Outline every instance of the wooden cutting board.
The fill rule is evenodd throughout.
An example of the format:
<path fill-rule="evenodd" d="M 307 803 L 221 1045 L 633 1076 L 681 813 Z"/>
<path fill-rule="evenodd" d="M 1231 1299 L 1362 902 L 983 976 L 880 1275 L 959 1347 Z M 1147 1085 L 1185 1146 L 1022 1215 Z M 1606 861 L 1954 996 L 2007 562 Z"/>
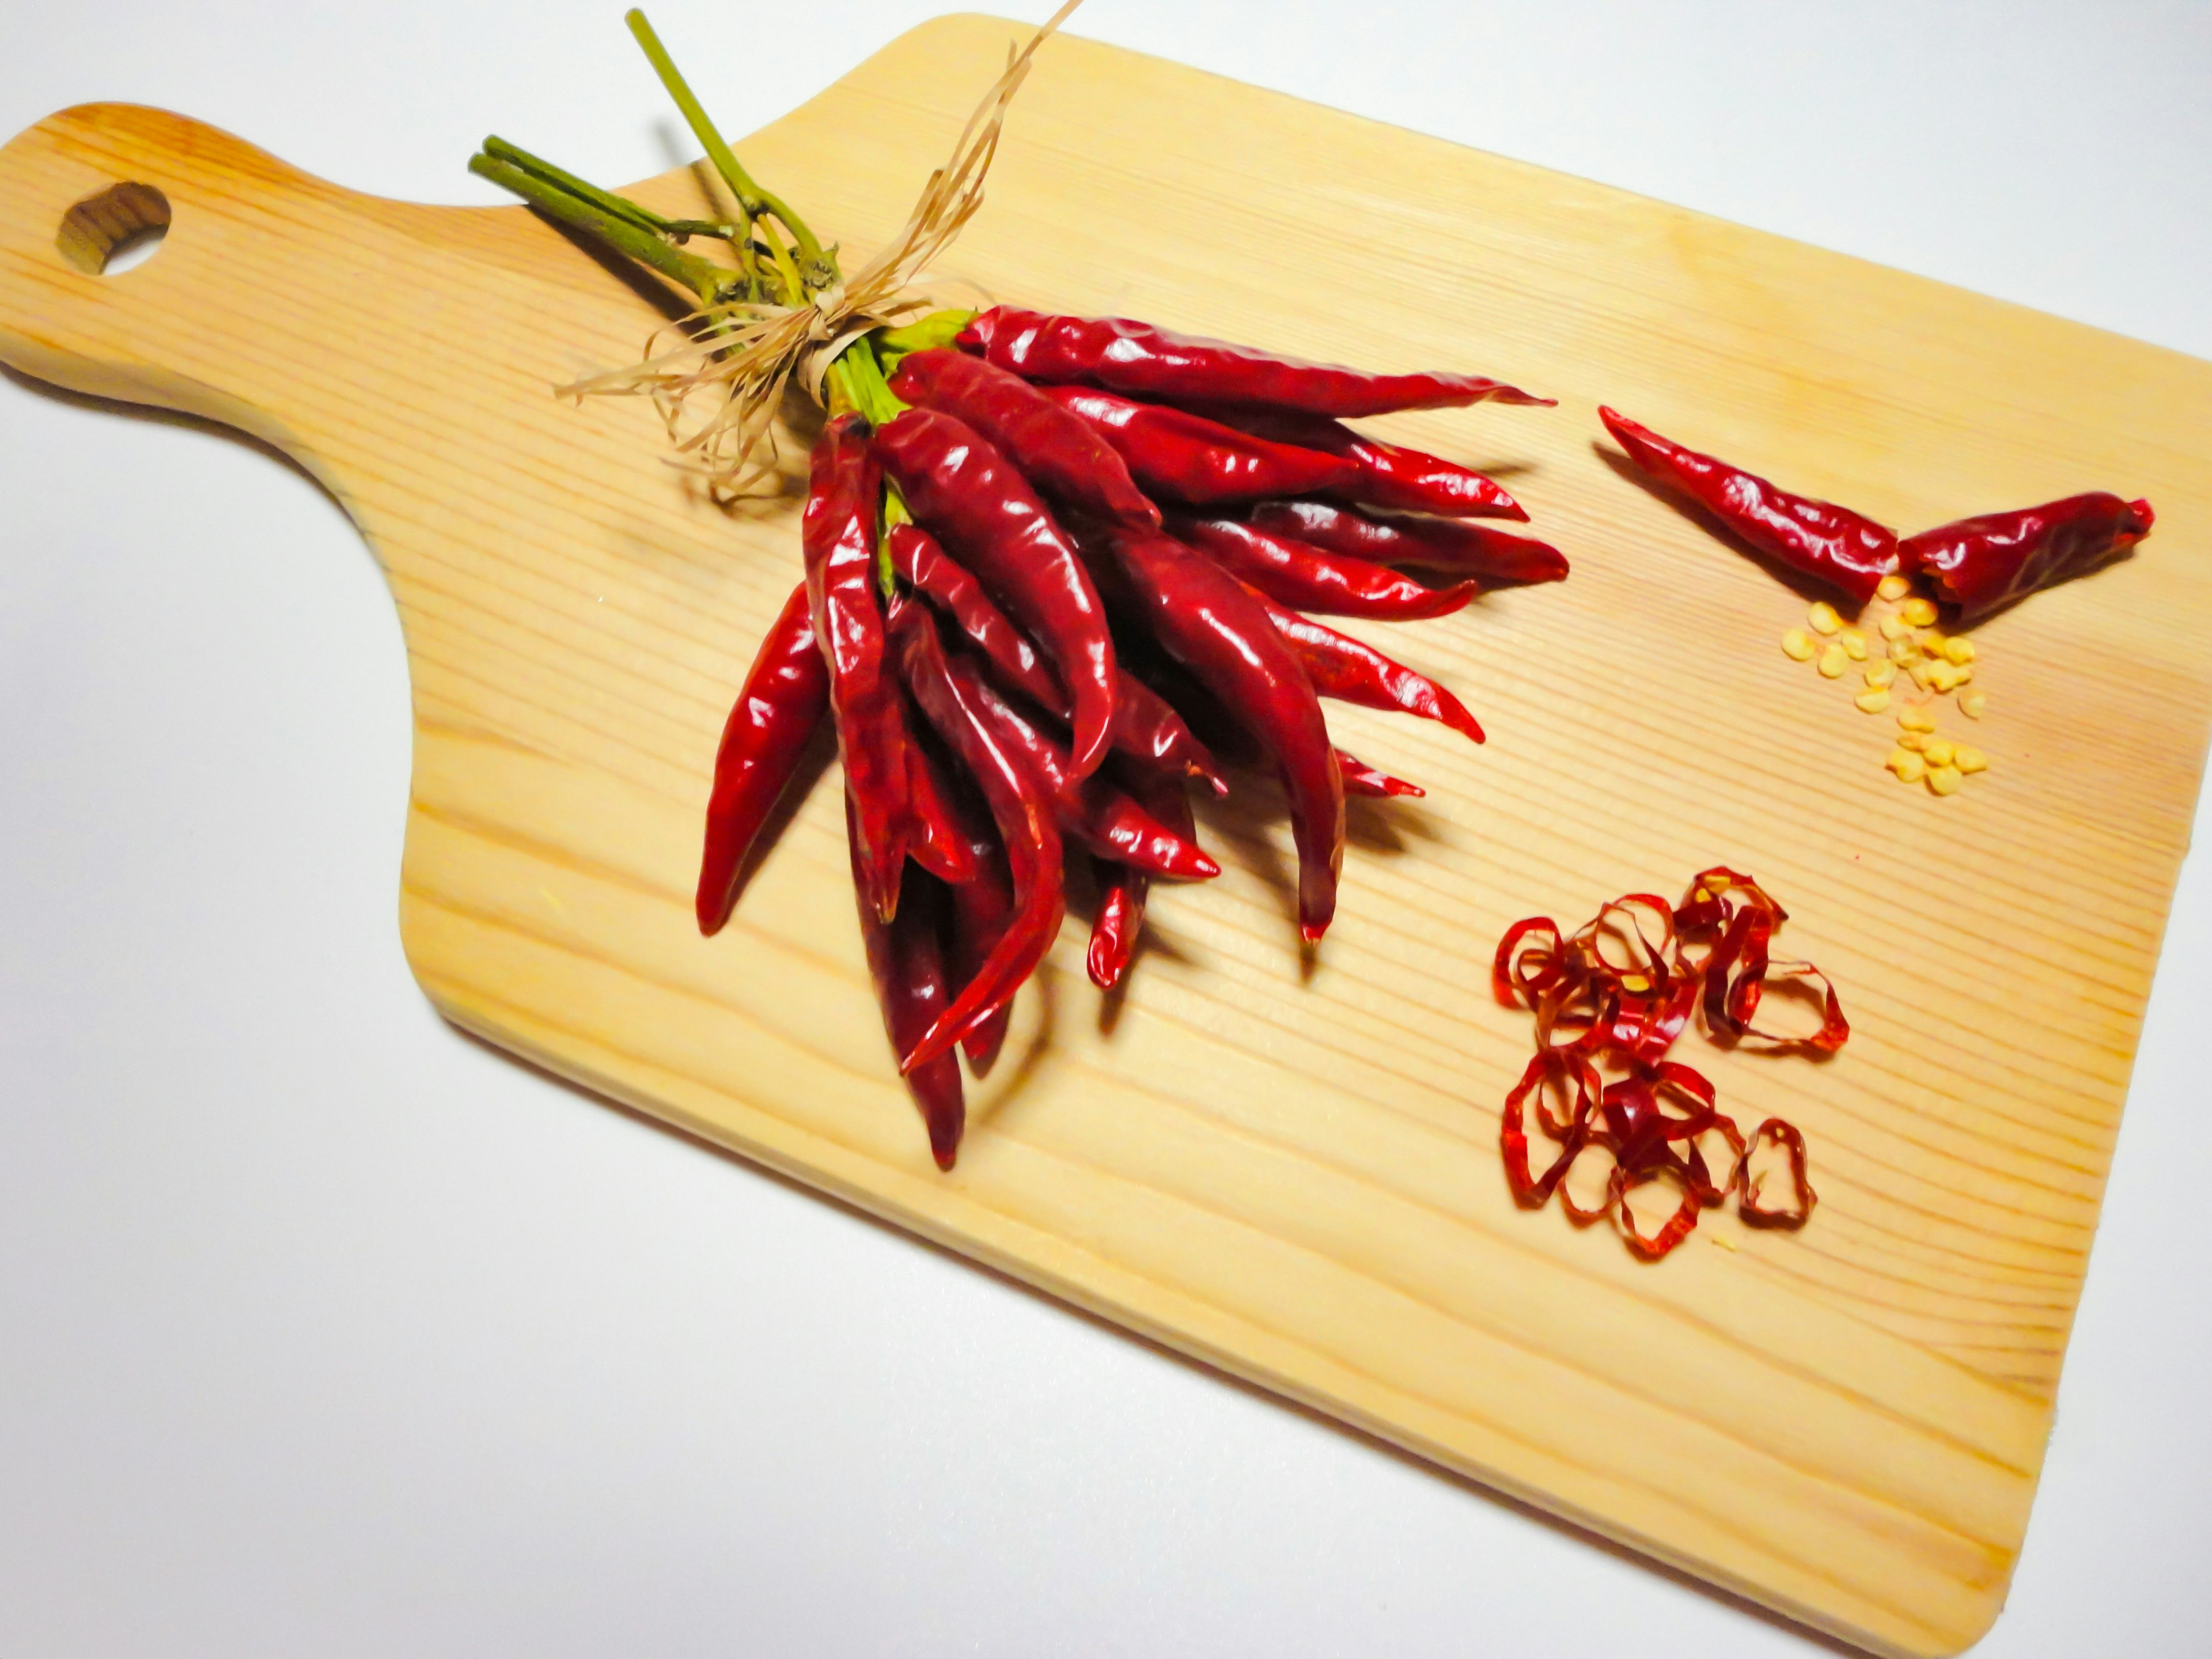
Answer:
<path fill-rule="evenodd" d="M 1995 1618 L 2021 1544 L 2172 883 L 2188 838 L 2212 705 L 2212 366 L 1608 190 L 1074 40 L 1053 42 L 1017 107 L 985 210 L 942 267 L 994 295 L 1080 312 L 1123 312 L 1327 360 L 1479 369 L 1559 396 L 1560 408 L 1408 416 L 1381 428 L 1504 475 L 1576 574 L 1389 637 L 1461 691 L 1492 733 L 1480 750 L 1435 726 L 1333 711 L 1346 747 L 1430 787 L 1426 802 L 1355 810 L 1343 912 L 1310 965 L 1294 943 L 1286 831 L 1267 791 L 1210 817 L 1222 880 L 1163 894 L 1131 988 L 1101 1006 L 1073 926 L 1037 981 L 951 1176 L 936 1174 L 892 1068 L 861 964 L 833 783 L 817 781 L 721 938 L 698 937 L 688 903 L 715 737 L 760 631 L 796 578 L 796 500 L 716 512 L 666 462 L 656 417 L 636 401 L 556 402 L 550 386 L 635 357 L 656 316 L 640 291 L 520 209 L 422 208 L 350 194 L 181 117 L 112 105 L 64 112 L 0 151 L 0 359 L 74 389 L 185 410 L 257 433 L 310 467 L 357 522 L 388 574 L 410 650 L 416 738 L 400 920 L 413 971 L 447 1017 L 540 1063 L 1169 1344 L 1819 1627 L 1885 1652 L 1954 1653 Z M 1791 940 L 1843 988 L 1856 1035 L 1831 1065 L 1701 1054 L 1740 1121 L 1784 1112 L 1807 1131 L 1822 1205 L 1802 1234 L 1754 1233 L 1718 1213 L 1662 1267 L 1510 1200 L 1496 1155 L 1497 1106 L 1528 1051 L 1528 1018 L 1489 1001 L 1483 967 L 1504 926 L 1534 911 L 1577 920 L 1624 890 L 1670 890 L 1712 861 L 1752 869 L 1792 906 Z M 1597 401 L 1905 527 L 2095 487 L 2151 496 L 2160 527 L 2137 558 L 2027 605 L 1979 631 L 1990 771 L 1942 801 L 1881 771 L 1890 727 L 1775 647 L 1804 600 L 1616 470 L 1592 412 Z M 741 151 L 851 252 L 890 234 L 1018 30 L 963 16 L 909 33 Z M 136 270 L 98 274 L 109 236 L 167 216 L 167 242 Z M 690 211 L 700 186 L 679 171 L 635 193 Z"/>

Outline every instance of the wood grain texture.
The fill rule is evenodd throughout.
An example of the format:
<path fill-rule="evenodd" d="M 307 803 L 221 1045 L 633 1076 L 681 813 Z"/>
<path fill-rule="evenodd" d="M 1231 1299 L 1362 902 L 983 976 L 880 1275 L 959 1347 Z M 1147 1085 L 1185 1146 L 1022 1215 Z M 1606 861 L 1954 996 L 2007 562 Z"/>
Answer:
<path fill-rule="evenodd" d="M 532 1059 L 1199 1357 L 1813 1624 L 1885 1652 L 1953 1653 L 1996 1616 L 2020 1545 L 2212 714 L 2212 366 L 1644 200 L 1078 40 L 1057 41 L 1017 108 L 987 208 L 945 265 L 1000 297 L 1162 322 L 1371 367 L 1466 366 L 1560 396 L 1562 408 L 1407 416 L 1377 428 L 1503 472 L 1576 575 L 1392 635 L 1395 650 L 1458 689 L 1492 733 L 1480 750 L 1435 727 L 1332 709 L 1346 747 L 1431 787 L 1426 802 L 1356 810 L 1343 912 L 1308 975 L 1295 947 L 1287 832 L 1266 798 L 1211 815 L 1223 880 L 1155 896 L 1155 934 L 1125 999 L 1102 1011 L 1073 927 L 1039 977 L 951 1177 L 939 1176 L 890 1066 L 862 965 L 832 786 L 813 790 L 719 939 L 699 939 L 688 904 L 714 742 L 757 637 L 796 577 L 796 500 L 718 514 L 685 487 L 643 404 L 556 402 L 549 386 L 634 356 L 655 317 L 639 293 L 521 210 L 426 209 L 353 195 L 178 116 L 115 106 L 61 113 L 0 151 L 0 358 L 58 383 L 244 427 L 306 464 L 359 524 L 390 578 L 410 654 L 416 745 L 400 916 L 410 963 L 447 1016 Z M 1628 888 L 1670 889 L 1712 860 L 1752 868 L 1792 905 L 1791 939 L 1843 987 L 1857 1035 L 1832 1065 L 1715 1057 L 1710 1069 L 1739 1119 L 1784 1112 L 1807 1130 L 1823 1205 L 1802 1235 L 1759 1234 L 1718 1215 L 1661 1269 L 1510 1200 L 1497 1164 L 1496 1106 L 1527 1054 L 1527 1018 L 1489 1003 L 1482 965 L 1505 923 L 1535 910 L 1576 918 Z M 1990 773 L 1944 802 L 1881 773 L 1887 728 L 1774 647 L 1802 601 L 1610 465 L 1596 402 L 1907 526 L 2094 487 L 2151 496 L 2160 524 L 2139 557 L 1981 629 Z M 1017 31 L 972 16 L 917 30 L 741 149 L 850 251 L 890 234 Z M 173 219 L 155 258 L 103 277 L 62 230 L 70 209 L 122 182 L 155 186 Z M 698 185 L 678 172 L 638 193 L 688 208 Z"/>

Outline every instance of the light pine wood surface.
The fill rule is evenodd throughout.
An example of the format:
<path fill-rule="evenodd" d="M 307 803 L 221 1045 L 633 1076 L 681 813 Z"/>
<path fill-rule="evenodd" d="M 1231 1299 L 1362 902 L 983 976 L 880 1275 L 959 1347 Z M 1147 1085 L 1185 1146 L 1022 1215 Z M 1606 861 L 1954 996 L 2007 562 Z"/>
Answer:
<path fill-rule="evenodd" d="M 634 358 L 657 319 L 645 295 L 522 210 L 425 209 L 349 193 L 182 117 L 116 105 L 65 111 L 0 150 L 0 360 L 76 390 L 180 410 L 256 433 L 311 468 L 358 524 L 387 573 L 408 641 L 416 736 L 400 916 L 410 963 L 443 1013 L 521 1054 L 1200 1358 L 1823 1629 L 1884 1652 L 1954 1653 L 1996 1615 L 2022 1536 L 2166 908 L 2198 789 L 2212 681 L 2212 365 L 1605 189 L 1076 40 L 1055 40 L 1020 99 L 981 214 L 939 270 L 994 297 L 1163 323 L 1372 368 L 1466 367 L 1559 396 L 1560 408 L 1412 415 L 1376 428 L 1499 471 L 1576 565 L 1565 586 L 1490 596 L 1456 617 L 1370 635 L 1457 689 L 1492 732 L 1480 750 L 1436 726 L 1331 708 L 1344 745 L 1430 787 L 1425 802 L 1356 807 L 1340 919 L 1308 969 L 1295 945 L 1287 831 L 1266 787 L 1207 817 L 1223 879 L 1162 893 L 1127 994 L 1101 1006 L 1073 921 L 1029 994 L 952 1176 L 937 1175 L 888 1054 L 861 960 L 831 774 L 792 817 L 724 936 L 701 940 L 688 902 L 715 738 L 759 634 L 797 577 L 796 498 L 717 512 L 668 465 L 657 418 L 635 400 L 556 401 L 551 385 Z M 1497 1106 L 1528 1051 L 1528 1020 L 1487 997 L 1488 950 L 1517 915 L 1580 919 L 1622 890 L 1671 890 L 1715 860 L 1754 871 L 1793 910 L 1784 942 L 1833 975 L 1856 1033 L 1832 1064 L 1696 1053 L 1740 1122 L 1780 1112 L 1806 1130 L 1822 1204 L 1802 1234 L 1757 1233 L 1719 1214 L 1662 1266 L 1510 1200 L 1497 1162 Z M 1596 403 L 1906 527 L 2097 487 L 2152 498 L 2160 526 L 2137 557 L 1981 629 L 1982 744 L 1993 769 L 1942 801 L 1881 771 L 1890 727 L 1775 647 L 1804 600 L 1618 471 Z M 912 33 L 739 149 L 852 256 L 890 234 L 1018 30 L 961 16 Z M 167 212 L 167 241 L 137 269 L 99 274 L 106 240 Z M 678 171 L 635 193 L 689 211 L 700 185 Z"/>

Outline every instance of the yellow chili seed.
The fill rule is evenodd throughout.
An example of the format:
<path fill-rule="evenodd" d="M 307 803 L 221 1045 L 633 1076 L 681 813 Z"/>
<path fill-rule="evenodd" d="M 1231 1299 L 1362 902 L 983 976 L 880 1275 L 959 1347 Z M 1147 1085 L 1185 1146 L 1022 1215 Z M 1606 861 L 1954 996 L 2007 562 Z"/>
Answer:
<path fill-rule="evenodd" d="M 1909 664 L 1919 659 L 1920 653 L 1917 647 L 1909 639 L 1900 639 L 1892 642 L 1887 647 L 1887 655 L 1890 660 L 1900 665 Z"/>
<path fill-rule="evenodd" d="M 1832 679 L 1839 678 L 1846 672 L 1849 660 L 1844 647 L 1838 642 L 1831 642 L 1821 654 L 1817 665 L 1820 675 Z"/>
<path fill-rule="evenodd" d="M 1905 600 L 1899 606 L 1899 615 L 1906 623 L 1914 627 L 1925 627 L 1936 623 L 1938 613 L 1934 603 L 1924 598 L 1914 597 Z"/>
<path fill-rule="evenodd" d="M 1944 647 L 1945 656 L 1955 665 L 1964 666 L 1975 659 L 1976 653 L 1975 647 L 1970 640 L 1954 636 L 1946 640 Z"/>
<path fill-rule="evenodd" d="M 1925 683 L 1939 694 L 1946 694 L 1954 690 L 1960 683 L 1960 676 L 1962 671 L 1945 660 L 1937 660 L 1928 665 Z"/>
<path fill-rule="evenodd" d="M 1926 779 L 1930 791 L 1939 796 L 1947 796 L 1958 793 L 1961 781 L 1960 774 L 1954 766 L 1943 765 L 1930 768 L 1926 774 Z"/>
<path fill-rule="evenodd" d="M 1910 625 L 1895 615 L 1882 618 L 1877 627 L 1884 639 L 1893 642 L 1904 639 L 1911 632 Z"/>
<path fill-rule="evenodd" d="M 1890 690 L 1886 688 L 1874 688 L 1859 693 L 1854 699 L 1858 709 L 1869 714 L 1879 714 L 1889 707 L 1892 696 Z"/>
<path fill-rule="evenodd" d="M 1955 754 L 1954 746 L 1949 740 L 1936 737 L 1930 737 L 1922 751 L 1929 765 L 1937 768 L 1954 765 Z"/>
<path fill-rule="evenodd" d="M 1962 713 L 1971 719 L 1980 720 L 1985 709 L 1987 702 L 1986 693 L 1974 692 L 1959 699 L 1959 706 Z"/>
<path fill-rule="evenodd" d="M 1906 731 L 1899 733 L 1896 740 L 1896 747 L 1915 752 L 1924 752 L 1930 740 L 1927 733 L 1916 731 Z"/>
<path fill-rule="evenodd" d="M 1901 781 L 1909 784 L 1922 781 L 1926 775 L 1925 763 L 1919 754 L 1899 749 L 1892 751 L 1885 764 Z"/>
<path fill-rule="evenodd" d="M 1917 631 L 1915 641 L 1930 655 L 1942 655 L 1948 636 L 1936 628 L 1929 628 Z"/>
<path fill-rule="evenodd" d="M 1868 659 L 1868 641 L 1863 632 L 1856 629 L 1845 629 L 1838 637 L 1848 657 L 1853 661 L 1863 662 Z"/>
<path fill-rule="evenodd" d="M 1978 749 L 1964 744 L 1954 745 L 1953 764 L 1963 775 L 1970 775 L 1987 770 L 1989 763 L 1986 756 Z"/>
<path fill-rule="evenodd" d="M 1864 670 L 1863 678 L 1868 686 L 1877 689 L 1888 687 L 1893 683 L 1897 671 L 1896 665 L 1885 659 L 1872 663 Z"/>
<path fill-rule="evenodd" d="M 1796 661 L 1808 661 L 1814 653 L 1814 643 L 1803 629 L 1792 628 L 1782 636 L 1782 647 L 1787 656 Z"/>
<path fill-rule="evenodd" d="M 1923 660 L 1914 662 L 1909 665 L 1907 671 L 1916 684 L 1923 690 L 1930 689 L 1934 669 L 1933 665 Z"/>
<path fill-rule="evenodd" d="M 1900 711 L 1897 717 L 1899 726 L 1905 731 L 1932 732 L 1936 729 L 1936 720 L 1935 715 L 1924 708 L 1912 707 Z"/>
<path fill-rule="evenodd" d="M 1832 605 L 1825 601 L 1818 601 L 1809 607 L 1808 616 L 1809 624 L 1815 632 L 1824 636 L 1834 636 L 1843 626 L 1839 615 Z"/>
<path fill-rule="evenodd" d="M 1893 573 L 1882 578 L 1875 592 L 1881 599 L 1894 601 L 1905 596 L 1911 590 L 1909 580 L 1903 575 Z"/>

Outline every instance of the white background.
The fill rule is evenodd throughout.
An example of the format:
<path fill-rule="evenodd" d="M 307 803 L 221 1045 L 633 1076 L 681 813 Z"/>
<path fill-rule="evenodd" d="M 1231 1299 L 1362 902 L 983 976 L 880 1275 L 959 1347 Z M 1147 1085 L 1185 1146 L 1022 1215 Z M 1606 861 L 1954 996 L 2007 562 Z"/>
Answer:
<path fill-rule="evenodd" d="M 444 1027 L 411 986 L 394 924 L 409 734 L 403 648 L 380 576 L 349 524 L 304 477 L 243 441 L 165 418 L 126 417 L 7 378 L 0 392 L 0 1653 L 28 1656 L 907 1654 L 1808 1654 L 1819 1643 L 523 1069 Z M 2212 7 L 2180 3 L 1273 4 L 1091 0 L 1079 31 L 2212 356 Z M 490 200 L 462 163 L 493 130 L 617 183 L 679 160 L 662 103 L 608 0 L 10 3 L 0 25 L 0 136 L 79 100 L 133 99 L 198 115 L 349 186 L 431 202 Z M 2212 1155 L 2201 1045 L 2212 976 L 2212 875 L 2200 857 L 2184 873 L 2012 1606 L 1980 1651 L 1993 1656 L 2203 1654 L 2212 1647 L 2212 1437 L 2198 1412 L 2212 1364 L 2204 1195 Z M 799 102 L 933 4 L 659 0 L 656 20 L 727 129 L 741 132 Z"/>

